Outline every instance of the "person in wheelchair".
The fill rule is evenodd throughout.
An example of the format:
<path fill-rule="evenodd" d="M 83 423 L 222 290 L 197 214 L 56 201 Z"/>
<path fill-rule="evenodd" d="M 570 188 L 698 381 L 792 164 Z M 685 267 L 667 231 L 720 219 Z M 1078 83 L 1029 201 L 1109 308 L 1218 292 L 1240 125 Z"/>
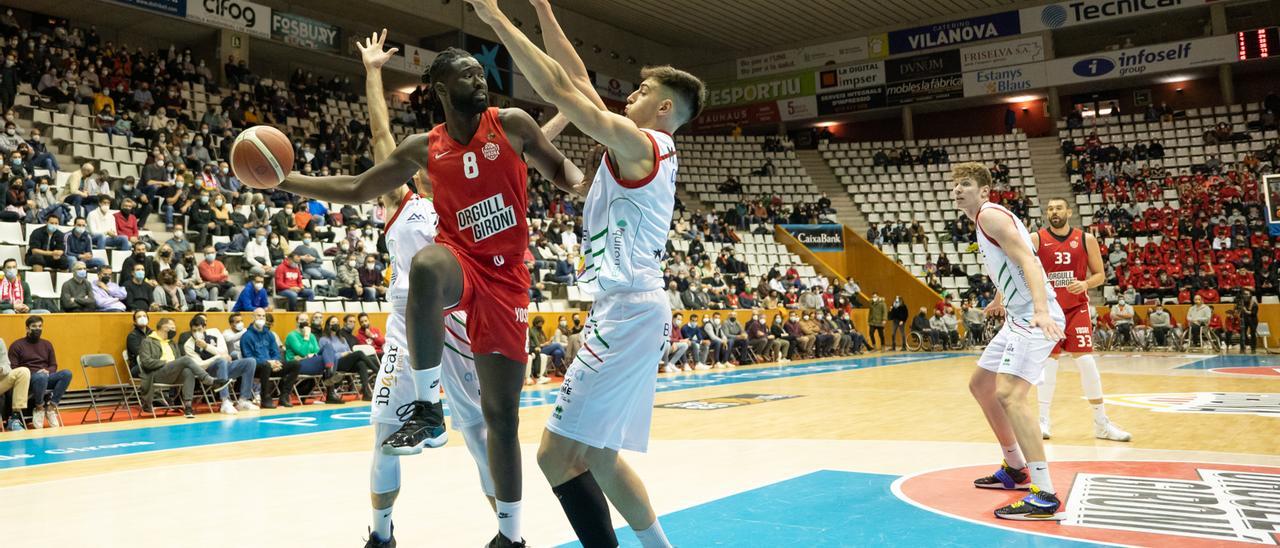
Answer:
<path fill-rule="evenodd" d="M 945 316 L 942 309 L 935 308 L 934 314 L 929 320 L 929 341 L 934 349 L 942 348 L 945 343 L 947 330 L 944 320 Z"/>
<path fill-rule="evenodd" d="M 1209 326 L 1210 321 L 1214 318 L 1213 309 L 1205 303 L 1202 296 L 1196 295 L 1193 300 L 1194 304 L 1189 309 L 1187 313 L 1187 322 L 1190 338 L 1190 346 L 1204 347 L 1209 340 L 1213 337 L 1213 333 Z"/>
<path fill-rule="evenodd" d="M 975 345 L 980 345 L 985 342 L 984 335 L 985 317 L 983 311 L 974 305 L 973 300 L 967 300 L 962 303 L 962 315 L 966 330 L 966 336 L 970 344 Z"/>
<path fill-rule="evenodd" d="M 912 334 L 919 337 L 921 341 L 932 341 L 932 331 L 930 318 L 925 307 L 920 307 L 919 311 L 912 321 L 910 327 Z"/>
<path fill-rule="evenodd" d="M 1096 349 L 1110 349 L 1115 340 L 1116 333 L 1111 320 L 1111 313 L 1105 313 L 1100 316 L 1097 313 L 1097 309 L 1091 305 L 1089 308 L 1093 325 L 1093 334 Z"/>
<path fill-rule="evenodd" d="M 1111 315 L 1116 331 L 1115 341 L 1116 347 L 1126 342 L 1130 344 L 1136 344 L 1134 333 L 1134 323 L 1135 313 L 1133 307 L 1129 303 L 1122 299 L 1112 308 Z"/>
<path fill-rule="evenodd" d="M 1157 303 L 1154 308 L 1148 315 L 1148 321 L 1154 340 L 1155 345 L 1161 347 L 1165 347 L 1169 346 L 1169 335 L 1173 330 L 1172 318 L 1166 309 L 1165 311 L 1162 303 Z"/>
<path fill-rule="evenodd" d="M 959 342 L 958 323 L 959 322 L 952 306 L 946 306 L 941 318 L 943 326 L 942 338 L 945 342 L 946 347 L 958 347 Z"/>

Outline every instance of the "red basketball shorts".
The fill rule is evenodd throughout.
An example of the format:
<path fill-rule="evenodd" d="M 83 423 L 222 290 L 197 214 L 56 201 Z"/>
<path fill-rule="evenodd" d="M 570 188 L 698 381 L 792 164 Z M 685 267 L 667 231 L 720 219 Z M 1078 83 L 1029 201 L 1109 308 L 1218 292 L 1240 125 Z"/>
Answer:
<path fill-rule="evenodd" d="M 497 353 L 522 364 L 527 361 L 528 314 L 530 281 L 528 271 L 522 261 L 512 265 L 496 266 L 482 262 L 454 246 L 444 243 L 436 243 L 449 249 L 458 260 L 463 276 L 463 290 L 461 299 L 456 305 L 445 310 L 446 314 L 454 310 L 463 310 L 467 312 L 467 335 L 471 342 L 471 348 L 475 356 Z"/>
<path fill-rule="evenodd" d="M 1091 320 L 1087 304 L 1066 310 L 1065 311 L 1065 339 L 1058 343 L 1051 355 L 1056 356 L 1064 351 L 1070 353 L 1088 353 L 1093 351 Z"/>

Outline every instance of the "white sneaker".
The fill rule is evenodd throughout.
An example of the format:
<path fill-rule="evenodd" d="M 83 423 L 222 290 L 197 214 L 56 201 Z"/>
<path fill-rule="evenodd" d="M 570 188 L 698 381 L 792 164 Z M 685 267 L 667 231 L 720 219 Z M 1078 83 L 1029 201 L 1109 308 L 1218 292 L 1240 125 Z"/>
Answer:
<path fill-rule="evenodd" d="M 50 428 L 57 428 L 62 426 L 59 413 L 53 404 L 47 404 L 45 415 Z"/>
<path fill-rule="evenodd" d="M 725 365 L 729 368 L 735 368 L 738 366 L 732 362 L 729 362 Z"/>
<path fill-rule="evenodd" d="M 540 376 L 537 380 L 537 384 L 546 384 L 550 382 L 549 378 L 545 376 Z"/>
<path fill-rule="evenodd" d="M 669 365 L 663 365 L 660 369 L 661 374 L 662 373 L 671 373 L 675 370 Z"/>
<path fill-rule="evenodd" d="M 236 406 L 229 400 L 223 400 L 220 409 L 220 413 L 228 415 L 234 415 L 238 413 Z"/>
<path fill-rule="evenodd" d="M 699 371 L 708 370 L 712 369 L 712 367 L 706 364 L 698 364 L 694 369 Z"/>
<path fill-rule="evenodd" d="M 32 422 L 34 429 L 40 429 L 44 428 L 45 420 L 45 408 L 42 406 L 37 406 L 34 410 L 32 420 Z"/>
<path fill-rule="evenodd" d="M 1045 416 L 1041 416 L 1039 421 L 1042 438 L 1046 440 L 1051 439 L 1050 426 L 1050 422 L 1049 418 Z"/>
<path fill-rule="evenodd" d="M 1095 422 L 1095 438 L 1113 441 L 1128 442 L 1131 440 L 1131 434 L 1123 430 L 1109 420 L 1104 423 Z"/>
<path fill-rule="evenodd" d="M 248 400 L 241 400 L 236 404 L 238 410 L 243 411 L 256 411 L 260 409 L 259 406 Z"/>

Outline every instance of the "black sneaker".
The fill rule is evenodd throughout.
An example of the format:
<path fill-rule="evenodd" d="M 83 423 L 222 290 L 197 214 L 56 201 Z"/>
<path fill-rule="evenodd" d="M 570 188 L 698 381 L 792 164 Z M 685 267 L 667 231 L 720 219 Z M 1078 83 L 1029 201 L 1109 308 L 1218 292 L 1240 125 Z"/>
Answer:
<path fill-rule="evenodd" d="M 522 539 L 518 541 L 512 541 L 507 538 L 500 532 L 487 544 L 487 548 L 526 548 L 527 546 L 526 542 Z"/>
<path fill-rule="evenodd" d="M 294 406 L 291 400 L 291 397 L 283 397 L 279 399 L 279 406 L 281 407 L 290 408 Z"/>
<path fill-rule="evenodd" d="M 337 394 L 336 390 L 330 389 L 327 393 L 325 403 L 333 405 L 340 405 L 345 403 L 342 397 Z"/>
<path fill-rule="evenodd" d="M 420 453 L 423 447 L 437 448 L 446 444 L 448 440 L 448 434 L 443 423 L 443 408 L 441 403 L 431 403 L 424 401 L 415 401 L 400 407 L 397 411 L 399 418 L 404 422 L 400 429 L 389 436 L 382 444 L 382 453 L 392 455 L 410 455 Z"/>
<path fill-rule="evenodd" d="M 1058 521 L 1065 519 L 1057 514 L 1062 502 L 1052 493 L 1042 491 L 1032 484 L 1029 488 L 1030 493 L 1020 500 L 994 511 L 995 517 L 1002 519 L 1024 521 Z"/>
<path fill-rule="evenodd" d="M 186 418 L 191 419 L 195 418 L 195 413 L 193 407 L 189 404 L 184 404 L 184 414 Z"/>
<path fill-rule="evenodd" d="M 980 488 L 1012 490 L 1022 490 L 1027 489 L 1030 485 L 1030 481 L 1026 469 L 1015 469 L 1002 462 L 1001 468 L 992 475 L 984 477 L 974 480 L 974 486 Z"/>
<path fill-rule="evenodd" d="M 376 534 L 369 530 L 369 537 L 366 542 L 364 548 L 396 548 L 396 542 L 394 536 L 394 524 L 392 527 L 392 532 L 390 538 L 386 540 L 379 539 Z"/>

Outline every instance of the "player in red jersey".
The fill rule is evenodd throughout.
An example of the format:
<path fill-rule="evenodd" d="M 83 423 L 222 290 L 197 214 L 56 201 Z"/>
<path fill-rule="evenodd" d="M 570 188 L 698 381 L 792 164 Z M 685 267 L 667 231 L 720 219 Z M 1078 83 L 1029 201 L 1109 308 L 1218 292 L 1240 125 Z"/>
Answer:
<path fill-rule="evenodd" d="M 412 454 L 447 442 L 439 396 L 440 367 L 444 332 L 443 314 L 458 309 L 468 312 L 467 334 L 475 357 L 482 395 L 481 406 L 488 429 L 488 455 L 494 483 L 499 532 L 489 546 L 524 546 L 520 533 L 521 470 L 519 441 L 517 437 L 519 398 L 524 378 L 530 278 L 522 260 L 528 246 L 526 198 L 527 166 L 532 166 L 560 188 L 575 188 L 584 181 L 582 172 L 550 143 L 535 121 L 523 110 L 490 108 L 484 67 L 466 51 L 451 47 L 440 53 L 424 76 L 444 105 L 445 121 L 427 133 L 409 136 L 382 162 L 357 176 L 309 177 L 291 173 L 279 187 L 286 191 L 339 203 L 367 202 L 409 181 L 421 169 L 427 170 L 440 219 L 436 243 L 421 250 L 412 261 L 406 323 L 417 401 L 400 412 L 408 417 L 402 428 L 383 441 L 382 450 L 390 454 Z"/>
<path fill-rule="evenodd" d="M 1064 199 L 1055 198 L 1048 201 L 1046 211 L 1049 227 L 1041 229 L 1031 235 L 1034 247 L 1066 317 L 1066 338 L 1059 342 L 1046 364 L 1042 382 L 1038 388 L 1041 428 L 1044 439 L 1050 439 L 1050 407 L 1055 390 L 1058 361 L 1056 357 L 1064 351 L 1072 355 L 1079 370 L 1083 391 L 1094 410 L 1095 436 L 1100 439 L 1130 442 L 1131 435 L 1111 422 L 1106 413 L 1100 376 L 1092 353 L 1093 349 L 1088 290 L 1105 282 L 1104 266 L 1098 242 L 1094 236 L 1069 225 L 1072 211 Z"/>

